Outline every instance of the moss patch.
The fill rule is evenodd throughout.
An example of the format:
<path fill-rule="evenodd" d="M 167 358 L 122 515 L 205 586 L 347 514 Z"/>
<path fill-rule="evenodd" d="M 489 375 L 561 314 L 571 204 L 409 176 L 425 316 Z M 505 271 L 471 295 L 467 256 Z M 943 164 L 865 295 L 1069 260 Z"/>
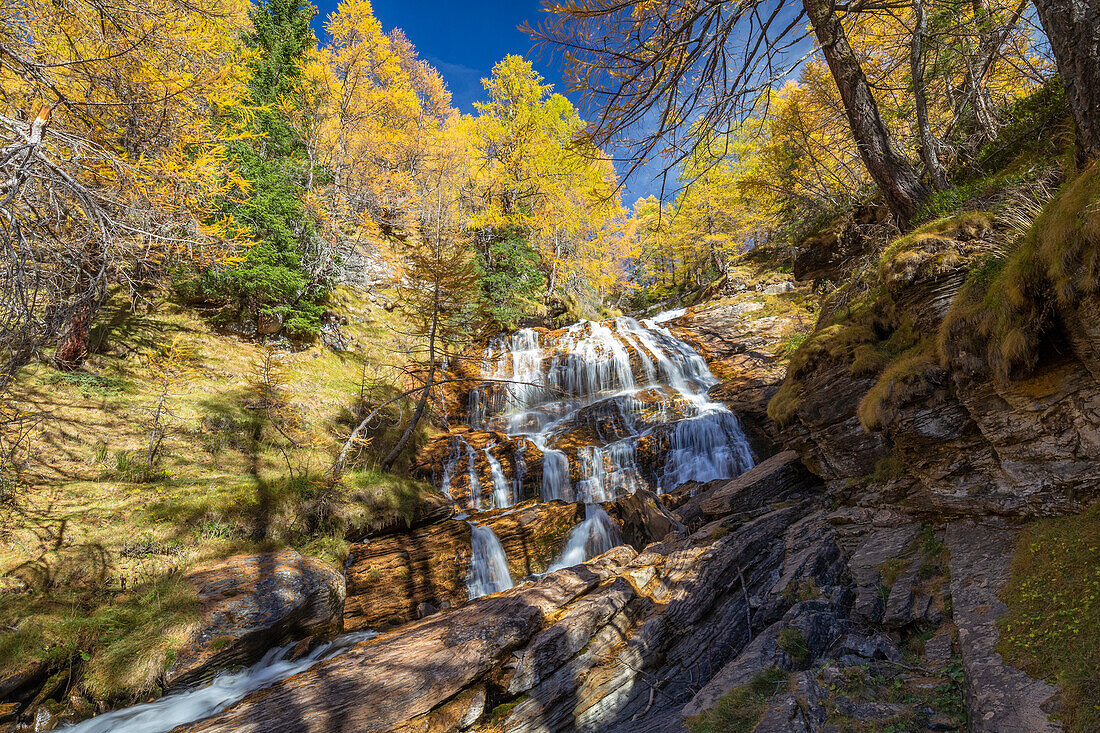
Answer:
<path fill-rule="evenodd" d="M 1012 577 L 1001 595 L 1009 610 L 999 623 L 1003 633 L 997 649 L 1008 661 L 1023 668 L 1034 677 L 1054 679 L 1063 689 L 1061 716 L 1068 732 L 1075 733 L 1100 730 L 1100 677 L 1097 673 L 1096 660 L 1100 658 L 1100 502 L 1080 515 L 1037 520 L 1020 533 L 1012 565 Z"/>

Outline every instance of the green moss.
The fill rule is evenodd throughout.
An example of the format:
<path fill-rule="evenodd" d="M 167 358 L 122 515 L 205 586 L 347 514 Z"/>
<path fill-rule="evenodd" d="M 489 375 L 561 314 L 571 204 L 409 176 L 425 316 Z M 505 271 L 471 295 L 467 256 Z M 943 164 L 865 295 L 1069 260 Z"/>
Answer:
<path fill-rule="evenodd" d="M 884 369 L 878 381 L 862 398 L 857 410 L 858 418 L 865 429 L 874 430 L 883 427 L 892 415 L 893 407 L 927 390 L 933 383 L 934 377 L 941 369 L 937 345 L 934 339 L 926 337 L 912 347 L 902 352 L 892 359 Z"/>
<path fill-rule="evenodd" d="M 1096 673 L 1096 660 L 1100 658 L 1100 502 L 1080 515 L 1037 520 L 1019 534 L 1012 563 L 1012 576 L 1001 595 L 1009 610 L 999 622 L 1002 634 L 997 650 L 1010 662 L 1021 667 L 1034 677 L 1056 681 L 1062 687 L 1061 716 L 1068 733 L 1082 733 L 1100 730 L 1100 677 Z"/>
<path fill-rule="evenodd" d="M 736 688 L 720 699 L 715 707 L 698 715 L 689 718 L 684 722 L 692 733 L 748 733 L 754 729 L 764 714 L 767 701 L 790 678 L 784 670 L 773 667 L 760 673 L 747 685 Z"/>
<path fill-rule="evenodd" d="M 904 461 L 897 454 L 892 454 L 876 462 L 874 472 L 870 475 L 873 482 L 880 483 L 885 483 L 903 477 L 906 473 Z"/>
<path fill-rule="evenodd" d="M 769 401 L 767 408 L 767 414 L 776 424 L 782 427 L 790 422 L 797 412 L 802 395 L 802 386 L 792 378 L 788 377 Z"/>
<path fill-rule="evenodd" d="M 918 539 L 918 548 L 921 558 L 921 562 L 918 574 L 923 579 L 947 575 L 949 571 L 949 551 L 946 545 L 939 537 L 934 526 L 925 524 Z"/>
<path fill-rule="evenodd" d="M 891 589 L 901 575 L 910 566 L 911 561 L 905 558 L 895 557 L 885 561 L 878 566 L 879 573 L 882 579 L 882 583 L 887 589 Z"/>

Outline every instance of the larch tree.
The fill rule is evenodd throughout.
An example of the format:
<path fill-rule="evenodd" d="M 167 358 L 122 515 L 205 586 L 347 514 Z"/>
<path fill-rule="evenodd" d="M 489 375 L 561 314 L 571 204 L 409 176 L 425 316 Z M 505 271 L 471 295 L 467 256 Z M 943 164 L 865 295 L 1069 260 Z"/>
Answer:
<path fill-rule="evenodd" d="M 573 87 L 600 109 L 590 128 L 597 145 L 609 145 L 629 130 L 642 130 L 634 151 L 639 160 L 656 152 L 661 141 L 667 141 L 672 165 L 687 159 L 710 133 L 727 131 L 757 106 L 763 94 L 779 79 L 786 77 L 803 59 L 791 56 L 802 40 L 801 22 L 808 18 L 840 94 L 861 159 L 899 222 L 912 219 L 928 192 L 917 171 L 895 145 L 835 6 L 826 0 L 805 0 L 795 9 L 788 1 L 754 2 L 671 0 L 656 2 L 619 2 L 615 0 L 584 0 L 580 2 L 545 2 L 551 19 L 538 28 L 526 28 L 537 40 L 563 48 L 567 75 L 576 80 Z"/>
<path fill-rule="evenodd" d="M 136 304 L 151 280 L 180 261 L 218 261 L 231 254 L 232 222 L 217 206 L 218 199 L 239 183 L 227 150 L 233 134 L 214 122 L 212 116 L 245 107 L 244 80 L 248 77 L 238 31 L 246 21 L 243 6 L 232 0 L 191 3 L 157 0 L 142 4 L 120 4 L 83 0 L 67 4 L 32 1 L 6 6 L 0 40 L 0 222 L 0 390 L 19 366 L 54 341 L 54 362 L 63 369 L 78 368 L 87 352 L 89 329 L 112 284 L 122 285 Z"/>

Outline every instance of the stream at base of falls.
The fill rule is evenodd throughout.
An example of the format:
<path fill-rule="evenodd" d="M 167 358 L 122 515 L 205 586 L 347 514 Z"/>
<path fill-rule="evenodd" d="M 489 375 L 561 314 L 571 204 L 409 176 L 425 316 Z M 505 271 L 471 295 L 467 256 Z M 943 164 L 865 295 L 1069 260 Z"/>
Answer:
<path fill-rule="evenodd" d="M 684 484 L 735 477 L 753 466 L 753 456 L 737 417 L 722 404 L 709 400 L 708 391 L 718 382 L 699 353 L 663 325 L 685 314 L 677 309 L 643 321 L 622 317 L 603 322 L 583 321 L 556 331 L 524 329 L 492 338 L 482 355 L 481 380 L 468 395 L 468 433 L 453 436 L 445 463 L 437 467 L 438 486 L 469 516 L 474 530 L 468 585 L 470 598 L 512 587 L 503 548 L 490 527 L 478 525 L 478 512 L 505 510 L 524 500 L 584 502 L 585 518 L 575 529 L 550 570 L 576 565 L 622 542 L 614 523 L 600 505 L 644 488 L 662 494 Z M 475 431 L 507 436 L 507 446 L 491 439 L 477 450 L 470 442 Z M 528 476 L 542 476 L 535 487 L 525 483 Z M 504 463 L 515 468 L 509 477 Z"/>
<path fill-rule="evenodd" d="M 292 660 L 288 658 L 296 644 L 270 649 L 260 662 L 242 670 L 219 673 L 210 683 L 165 696 L 155 701 L 106 713 L 74 725 L 58 729 L 73 733 L 165 733 L 178 726 L 211 716 L 256 690 L 262 689 L 303 671 L 321 661 L 334 657 L 358 643 L 376 636 L 376 632 L 364 631 L 344 635 L 319 646 L 308 654 Z"/>

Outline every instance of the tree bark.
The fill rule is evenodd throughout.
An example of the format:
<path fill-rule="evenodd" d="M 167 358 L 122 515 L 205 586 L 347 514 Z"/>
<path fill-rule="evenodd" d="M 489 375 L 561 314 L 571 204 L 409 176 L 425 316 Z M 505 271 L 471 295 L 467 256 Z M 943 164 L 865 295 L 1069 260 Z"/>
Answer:
<path fill-rule="evenodd" d="M 1100 0 L 1035 0 L 1035 5 L 1054 54 L 1059 72 L 1066 90 L 1068 102 L 1074 118 L 1076 130 L 1076 158 L 1078 167 L 1082 168 L 1092 161 L 1100 159 Z"/>
<path fill-rule="evenodd" d="M 928 114 L 927 95 L 923 66 L 923 40 L 927 30 L 927 17 L 924 12 L 923 0 L 913 0 L 914 16 L 914 26 L 910 50 L 910 67 L 916 119 L 920 144 L 920 154 L 933 186 L 942 191 L 947 185 L 945 174 L 938 155 L 939 142 L 932 132 Z"/>
<path fill-rule="evenodd" d="M 804 0 L 804 6 L 831 72 L 840 92 L 853 135 L 862 160 L 898 223 L 903 225 L 914 217 L 929 193 L 920 180 L 919 173 L 896 149 L 882 119 L 859 61 L 849 43 L 842 25 L 830 0 Z"/>
<path fill-rule="evenodd" d="M 57 367 L 61 369 L 70 370 L 78 368 L 82 363 L 87 354 L 88 339 L 92 314 L 92 303 L 90 298 L 84 298 L 74 306 L 74 311 L 59 341 L 54 360 Z"/>

